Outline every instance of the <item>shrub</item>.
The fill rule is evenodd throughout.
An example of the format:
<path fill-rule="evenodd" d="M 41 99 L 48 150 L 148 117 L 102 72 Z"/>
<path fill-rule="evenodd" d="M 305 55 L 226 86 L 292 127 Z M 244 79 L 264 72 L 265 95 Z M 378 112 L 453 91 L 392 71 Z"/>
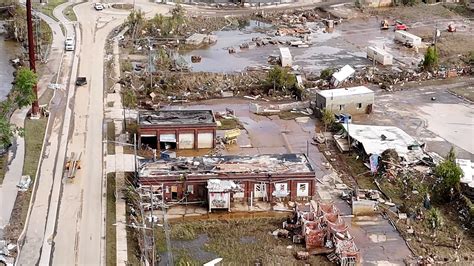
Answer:
<path fill-rule="evenodd" d="M 430 71 L 434 69 L 438 66 L 439 58 L 439 54 L 435 47 L 430 46 L 432 47 L 428 47 L 424 57 L 423 66 L 425 70 L 430 70 Z"/>

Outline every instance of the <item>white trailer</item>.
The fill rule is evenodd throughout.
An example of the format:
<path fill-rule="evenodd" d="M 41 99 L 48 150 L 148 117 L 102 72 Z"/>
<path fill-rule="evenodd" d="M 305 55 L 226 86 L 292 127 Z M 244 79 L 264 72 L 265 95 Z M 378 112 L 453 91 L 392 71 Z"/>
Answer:
<path fill-rule="evenodd" d="M 408 44 L 412 46 L 417 47 L 421 46 L 422 40 L 421 38 L 417 36 L 412 34 L 405 31 L 395 31 L 395 40 L 404 44 Z"/>
<path fill-rule="evenodd" d="M 292 65 L 292 57 L 290 51 L 288 47 L 281 47 L 280 49 L 279 47 L 280 54 L 280 58 L 281 66 L 284 67 L 291 67 Z"/>
<path fill-rule="evenodd" d="M 393 56 L 386 51 L 380 48 L 373 46 L 368 46 L 367 49 L 367 57 L 383 65 L 392 65 L 393 63 Z"/>

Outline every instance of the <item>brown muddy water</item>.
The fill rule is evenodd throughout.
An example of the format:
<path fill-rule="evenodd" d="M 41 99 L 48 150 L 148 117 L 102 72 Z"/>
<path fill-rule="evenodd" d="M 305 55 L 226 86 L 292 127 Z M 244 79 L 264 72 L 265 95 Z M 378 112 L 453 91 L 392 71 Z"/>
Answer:
<path fill-rule="evenodd" d="M 229 30 L 217 31 L 212 33 L 217 36 L 217 42 L 210 46 L 204 48 L 192 50 L 183 50 L 179 51 L 180 56 L 185 60 L 194 72 L 217 72 L 222 73 L 240 72 L 245 71 L 247 67 L 260 66 L 269 66 L 268 59 L 269 56 L 279 56 L 279 47 L 289 47 L 286 45 L 269 45 L 247 49 L 240 49 L 239 45 L 243 43 L 250 42 L 256 37 L 271 37 L 272 39 L 284 42 L 289 41 L 296 41 L 301 39 L 289 36 L 274 36 L 275 28 L 268 24 L 260 24 L 252 20 L 248 26 L 240 30 Z M 297 65 L 301 67 L 303 71 L 314 72 L 318 72 L 328 67 L 338 67 L 346 64 L 350 64 L 354 66 L 364 66 L 370 63 L 366 58 L 365 50 L 360 47 L 354 46 L 351 42 L 347 42 L 337 28 L 331 33 L 325 33 L 325 27 L 319 23 L 313 23 L 307 23 L 311 31 L 308 37 L 308 42 L 311 46 L 304 48 L 290 47 L 290 51 L 293 57 L 293 65 Z M 192 63 L 190 57 L 194 55 L 201 56 L 202 60 L 198 63 Z M 231 46 L 235 49 L 237 53 L 229 54 L 228 50 Z"/>
<path fill-rule="evenodd" d="M 10 91 L 12 87 L 13 75 L 14 69 L 9 60 L 15 58 L 16 53 L 18 49 L 18 43 L 11 41 L 5 41 L 4 37 L 0 32 L 0 101 L 4 100 Z"/>

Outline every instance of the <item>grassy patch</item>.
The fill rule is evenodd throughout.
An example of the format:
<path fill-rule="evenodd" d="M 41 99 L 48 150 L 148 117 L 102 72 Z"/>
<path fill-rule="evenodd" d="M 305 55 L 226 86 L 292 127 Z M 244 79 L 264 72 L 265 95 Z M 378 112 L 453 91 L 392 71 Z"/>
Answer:
<path fill-rule="evenodd" d="M 374 179 L 372 175 L 368 172 L 369 170 L 364 164 L 363 158 L 357 158 L 357 154 L 354 152 L 347 154 L 341 154 L 341 157 L 343 157 L 350 175 L 352 175 L 357 182 L 358 186 L 365 189 L 377 189 L 374 183 Z"/>
<path fill-rule="evenodd" d="M 106 265 L 111 265 L 111 266 L 116 264 L 116 226 L 114 225 L 116 222 L 116 204 L 115 191 L 116 187 L 115 180 L 115 173 L 108 173 L 107 176 L 107 202 L 106 207 L 107 205 L 106 216 Z"/>
<path fill-rule="evenodd" d="M 48 16 L 52 18 L 57 21 L 59 20 L 53 15 L 53 11 L 55 7 L 61 4 L 66 2 L 66 0 L 49 0 L 47 4 L 34 3 L 33 5 L 34 9 L 35 9 Z"/>
<path fill-rule="evenodd" d="M 67 6 L 63 11 L 64 16 L 70 21 L 77 21 L 77 17 L 73 9 L 73 7 L 76 5 L 69 5 L 71 6 Z"/>
<path fill-rule="evenodd" d="M 2 184 L 6 173 L 8 161 L 8 153 L 4 154 L 5 155 L 0 156 L 0 184 Z"/>
<path fill-rule="evenodd" d="M 183 265 L 190 265 L 201 264 L 205 262 L 199 260 L 203 252 L 209 252 L 223 258 L 223 263 L 227 265 L 252 265 L 256 262 L 260 262 L 266 265 L 296 265 L 298 262 L 294 257 L 295 252 L 304 249 L 303 245 L 295 245 L 288 239 L 281 239 L 273 237 L 269 232 L 281 227 L 284 217 L 277 218 L 273 217 L 272 218 L 262 217 L 263 218 L 241 219 L 229 219 L 183 222 L 175 223 L 171 224 L 171 236 L 173 248 L 173 254 L 176 264 Z M 307 262 L 313 265 L 332 265 L 322 256 L 311 256 Z M 163 255 L 163 248 L 159 248 L 165 245 L 163 230 L 158 228 L 157 251 Z M 201 235 L 207 235 L 208 239 L 204 244 L 196 242 L 196 246 L 191 245 L 189 241 L 197 239 Z M 291 245 L 291 249 L 286 248 Z M 185 248 L 177 248 L 181 246 Z"/>
<path fill-rule="evenodd" d="M 115 126 L 114 122 L 107 122 L 107 154 L 111 155 L 115 154 L 115 143 L 112 141 L 115 141 Z"/>
<path fill-rule="evenodd" d="M 460 96 L 470 101 L 474 102 L 474 87 L 467 87 L 463 88 L 456 88 L 450 89 L 448 90 L 455 94 Z"/>
<path fill-rule="evenodd" d="M 223 119 L 219 120 L 221 124 L 222 125 L 218 127 L 218 130 L 229 130 L 239 128 L 239 129 L 243 129 L 244 128 L 243 126 L 237 118 L 233 118 L 229 119 Z"/>
<path fill-rule="evenodd" d="M 284 111 L 279 113 L 278 114 L 279 118 L 283 120 L 292 120 L 298 117 L 303 117 L 304 115 L 298 112 Z"/>
<path fill-rule="evenodd" d="M 140 260 L 141 250 L 140 252 L 139 241 L 140 233 L 136 229 L 127 226 L 126 228 L 127 236 L 127 254 L 128 260 L 127 265 L 141 265 Z M 129 224 L 133 222 L 130 218 L 130 207 L 127 203 L 126 212 L 127 210 L 127 224 Z"/>
<path fill-rule="evenodd" d="M 24 128 L 25 134 L 25 158 L 23 168 L 23 175 L 30 175 L 34 179 L 39 161 L 41 153 L 43 141 L 47 123 L 47 118 L 42 117 L 42 118 L 36 120 L 26 119 Z"/>

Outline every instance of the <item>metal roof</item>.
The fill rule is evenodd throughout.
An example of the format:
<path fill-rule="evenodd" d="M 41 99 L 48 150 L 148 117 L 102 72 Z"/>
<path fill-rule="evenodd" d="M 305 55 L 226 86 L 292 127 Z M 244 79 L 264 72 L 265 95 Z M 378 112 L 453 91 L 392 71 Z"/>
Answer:
<path fill-rule="evenodd" d="M 238 174 L 252 173 L 257 174 L 261 173 L 270 174 L 295 173 L 310 173 L 315 172 L 305 154 L 271 154 L 269 155 L 257 155 L 247 156 L 233 155 L 217 156 L 195 157 L 191 158 L 187 157 L 181 157 L 169 160 L 160 160 L 153 162 L 145 162 L 140 167 L 139 176 L 144 178 L 183 174 L 192 175 L 209 175 L 235 173 Z"/>
<path fill-rule="evenodd" d="M 357 86 L 359 87 L 354 87 L 335 89 L 318 91 L 317 93 L 326 98 L 334 97 L 347 96 L 363 94 L 373 94 L 374 92 L 368 88 L 364 86 Z"/>
<path fill-rule="evenodd" d="M 212 110 L 162 110 L 158 111 L 139 111 L 139 125 L 143 126 L 158 125 L 194 125 L 211 124 L 215 124 L 215 119 Z"/>
<path fill-rule="evenodd" d="M 419 161 L 426 157 L 424 151 L 420 148 L 413 147 L 411 150 L 408 146 L 418 146 L 419 144 L 415 139 L 399 128 L 392 126 L 377 126 L 369 125 L 347 124 L 343 124 L 343 127 L 352 139 L 356 140 L 362 144 L 367 155 L 376 154 L 381 155 L 386 149 L 395 149 L 399 156 L 409 163 L 414 163 Z"/>
<path fill-rule="evenodd" d="M 355 73 L 355 70 L 350 66 L 349 65 L 345 65 L 342 69 L 332 75 L 334 79 L 335 79 L 339 82 L 341 82 L 345 80 Z"/>

